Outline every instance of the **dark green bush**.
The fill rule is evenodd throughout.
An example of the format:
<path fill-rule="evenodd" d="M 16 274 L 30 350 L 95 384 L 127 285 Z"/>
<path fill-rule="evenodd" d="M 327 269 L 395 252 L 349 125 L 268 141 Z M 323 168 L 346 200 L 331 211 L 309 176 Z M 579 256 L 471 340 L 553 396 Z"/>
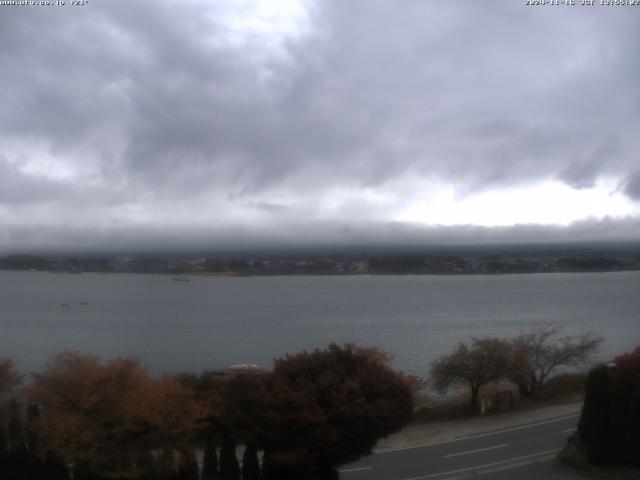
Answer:
<path fill-rule="evenodd" d="M 585 401 L 578 429 L 580 439 L 586 450 L 587 457 L 592 464 L 607 466 L 640 466 L 640 347 L 634 353 L 617 357 L 615 365 L 601 366 L 594 368 L 587 378 Z"/>

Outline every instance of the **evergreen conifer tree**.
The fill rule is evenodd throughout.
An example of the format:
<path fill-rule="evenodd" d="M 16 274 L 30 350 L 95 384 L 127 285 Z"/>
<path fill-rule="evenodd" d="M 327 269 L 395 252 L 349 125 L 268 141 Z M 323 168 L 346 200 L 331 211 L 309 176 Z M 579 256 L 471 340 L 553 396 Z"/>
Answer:
<path fill-rule="evenodd" d="M 204 452 L 203 463 L 202 480 L 219 480 L 220 478 L 218 466 L 218 458 L 216 450 L 215 433 L 214 429 L 211 425 L 207 430 Z"/>
<path fill-rule="evenodd" d="M 69 470 L 63 458 L 52 454 L 45 458 L 42 469 L 43 473 L 40 478 L 43 480 L 70 480 Z"/>
<path fill-rule="evenodd" d="M 140 473 L 139 476 L 139 480 L 157 480 L 160 476 L 158 469 L 157 460 L 155 456 L 150 451 L 146 451 L 139 456 L 137 460 L 137 468 Z"/>
<path fill-rule="evenodd" d="M 223 435 L 220 457 L 220 478 L 223 480 L 241 480 L 241 475 L 240 469 L 236 455 L 236 446 L 235 441 L 228 431 L 226 429 Z"/>
<path fill-rule="evenodd" d="M 28 407 L 27 412 L 27 445 L 29 449 L 32 453 L 36 453 L 38 449 L 37 421 L 39 420 L 40 416 L 40 412 L 38 404 L 34 403 L 30 403 Z"/>
<path fill-rule="evenodd" d="M 157 477 L 160 480 L 175 480 L 177 476 L 174 453 L 171 449 L 167 448 L 163 449 L 158 458 L 158 469 L 159 473 Z"/>
<path fill-rule="evenodd" d="M 243 455 L 242 478 L 244 480 L 260 480 L 260 467 L 258 457 L 258 452 L 256 446 L 253 444 L 248 444 L 245 450 Z"/>
<path fill-rule="evenodd" d="M 20 405 L 13 397 L 10 404 L 9 436 L 9 447 L 10 451 L 17 451 L 23 449 L 25 446 L 24 430 L 20 416 Z"/>
<path fill-rule="evenodd" d="M 185 448 L 179 453 L 178 470 L 177 476 L 178 480 L 199 480 L 198 464 L 195 452 L 192 448 Z"/>
<path fill-rule="evenodd" d="M 8 455 L 8 446 L 6 437 L 4 431 L 3 426 L 0 422 L 0 472 L 5 472 L 8 467 L 7 465 Z"/>
<path fill-rule="evenodd" d="M 8 443 L 7 438 L 4 431 L 3 425 L 0 422 L 0 458 L 3 458 L 7 455 L 8 451 Z"/>

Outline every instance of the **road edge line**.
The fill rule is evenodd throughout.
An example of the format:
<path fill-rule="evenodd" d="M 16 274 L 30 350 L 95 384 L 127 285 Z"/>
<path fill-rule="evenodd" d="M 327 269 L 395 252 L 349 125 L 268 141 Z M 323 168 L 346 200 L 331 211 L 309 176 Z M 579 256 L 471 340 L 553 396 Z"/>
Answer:
<path fill-rule="evenodd" d="M 547 424 L 558 422 L 580 416 L 580 413 L 576 413 L 539 422 L 526 424 L 521 424 L 521 425 L 500 430 L 477 434 L 440 441 L 430 442 L 402 447 L 377 450 L 372 451 L 375 454 L 381 454 L 407 450 L 445 444 L 468 440 L 486 437 L 503 433 L 521 430 Z"/>

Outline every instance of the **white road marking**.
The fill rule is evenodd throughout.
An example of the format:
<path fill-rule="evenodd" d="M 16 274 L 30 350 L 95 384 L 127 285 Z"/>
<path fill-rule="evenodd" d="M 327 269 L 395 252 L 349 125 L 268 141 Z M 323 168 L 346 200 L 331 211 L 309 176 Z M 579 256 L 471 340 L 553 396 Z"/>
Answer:
<path fill-rule="evenodd" d="M 503 444 L 499 445 L 468 451 L 457 453 L 452 454 L 444 455 L 444 458 L 448 458 L 477 453 L 495 449 L 507 447 L 510 444 Z"/>
<path fill-rule="evenodd" d="M 549 455 L 537 458 L 535 460 L 536 463 L 539 463 L 555 459 L 557 455 L 553 454 L 551 455 Z"/>
<path fill-rule="evenodd" d="M 372 467 L 368 466 L 366 467 L 361 467 L 357 468 L 345 469 L 339 470 L 340 473 L 344 473 L 353 472 L 359 471 L 372 470 Z"/>
<path fill-rule="evenodd" d="M 524 461 L 520 462 L 490 469 L 484 470 L 478 472 L 479 475 L 485 475 L 499 472 L 509 470 L 515 468 L 531 465 L 532 461 Z"/>
<path fill-rule="evenodd" d="M 388 453 L 407 450 L 451 443 L 473 439 L 482 438 L 494 435 L 531 428 L 538 426 L 562 421 L 579 416 L 581 414 L 578 413 L 545 421 L 539 422 L 532 424 L 523 425 L 502 430 L 474 435 L 436 442 L 429 442 L 411 446 L 377 450 L 373 453 L 378 454 Z"/>
<path fill-rule="evenodd" d="M 565 429 L 567 430 L 562 430 L 561 434 L 562 433 L 567 433 L 572 432 L 577 430 L 577 428 L 573 427 L 575 428 Z"/>
<path fill-rule="evenodd" d="M 437 473 L 416 477 L 406 478 L 401 480 L 422 480 L 464 472 L 484 469 L 489 467 L 507 464 L 513 462 L 519 462 L 519 461 L 560 451 L 560 449 L 552 449 L 554 450 L 549 450 L 505 460 L 490 463 L 482 465 L 475 466 L 444 472 Z"/>

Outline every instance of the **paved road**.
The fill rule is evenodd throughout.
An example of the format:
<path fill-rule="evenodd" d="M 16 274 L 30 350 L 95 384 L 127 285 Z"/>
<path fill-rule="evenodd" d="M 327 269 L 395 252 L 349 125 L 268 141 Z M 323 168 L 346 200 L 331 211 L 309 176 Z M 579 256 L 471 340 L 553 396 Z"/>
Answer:
<path fill-rule="evenodd" d="M 499 479 L 516 478 L 523 480 L 530 478 L 547 478 L 547 473 L 542 477 L 540 473 L 546 469 L 551 479 L 553 466 L 552 460 L 575 429 L 579 416 L 576 414 L 475 435 L 463 438 L 395 449 L 383 450 L 341 469 L 341 480 L 444 480 L 470 478 Z M 560 472 L 556 478 L 574 478 L 570 472 Z"/>

